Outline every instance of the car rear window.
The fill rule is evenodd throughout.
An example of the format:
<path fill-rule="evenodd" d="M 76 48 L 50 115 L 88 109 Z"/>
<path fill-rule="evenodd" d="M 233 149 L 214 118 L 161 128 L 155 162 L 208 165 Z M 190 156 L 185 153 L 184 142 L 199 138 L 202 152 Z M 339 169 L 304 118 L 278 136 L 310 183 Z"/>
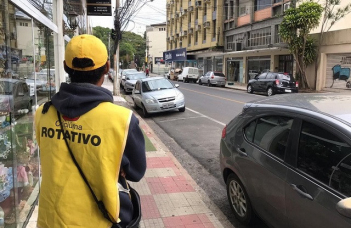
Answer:
<path fill-rule="evenodd" d="M 222 73 L 218 72 L 214 72 L 214 75 L 217 76 L 221 77 L 225 77 L 226 76 Z"/>
<path fill-rule="evenodd" d="M 278 74 L 279 79 L 288 80 L 295 81 L 293 77 L 294 76 L 291 76 L 287 74 Z"/>

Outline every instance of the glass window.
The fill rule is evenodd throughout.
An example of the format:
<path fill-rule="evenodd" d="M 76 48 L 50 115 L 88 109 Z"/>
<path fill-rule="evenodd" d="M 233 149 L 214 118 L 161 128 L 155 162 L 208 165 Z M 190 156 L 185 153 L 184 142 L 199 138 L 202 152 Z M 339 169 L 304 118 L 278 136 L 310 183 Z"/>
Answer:
<path fill-rule="evenodd" d="M 257 123 L 256 130 L 254 136 L 254 143 L 263 149 L 267 151 L 281 159 L 284 159 L 285 152 L 288 139 L 293 120 L 292 118 L 283 117 L 279 116 L 270 116 L 266 117 L 259 118 Z"/>
<path fill-rule="evenodd" d="M 256 124 L 256 120 L 254 121 L 253 121 L 248 125 L 245 127 L 244 132 L 245 135 L 247 139 L 251 142 L 253 141 L 253 138 Z"/>
<path fill-rule="evenodd" d="M 267 75 L 267 73 L 263 73 L 257 77 L 259 78 L 257 79 L 265 79 Z"/>
<path fill-rule="evenodd" d="M 260 29 L 249 32 L 248 45 L 249 46 L 256 46 L 269 45 L 271 42 L 271 28 L 269 27 L 261 29 Z"/>
<path fill-rule="evenodd" d="M 270 7 L 272 5 L 271 0 L 255 0 L 255 11 Z"/>
<path fill-rule="evenodd" d="M 321 182 L 350 197 L 351 195 L 351 149 L 349 145 L 331 132 L 312 123 L 304 122 L 302 126 L 299 143 L 298 157 L 297 164 L 297 168 L 317 179 Z"/>
<path fill-rule="evenodd" d="M 270 73 L 268 73 L 267 79 L 276 79 L 276 74 Z"/>

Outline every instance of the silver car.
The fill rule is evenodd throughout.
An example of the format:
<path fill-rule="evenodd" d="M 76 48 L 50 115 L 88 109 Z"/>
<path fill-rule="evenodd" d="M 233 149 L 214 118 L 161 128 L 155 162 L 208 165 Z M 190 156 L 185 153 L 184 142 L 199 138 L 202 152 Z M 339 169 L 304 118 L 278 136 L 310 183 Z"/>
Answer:
<path fill-rule="evenodd" d="M 217 86 L 225 87 L 226 83 L 226 79 L 225 75 L 221 72 L 208 71 L 205 75 L 204 75 L 200 77 L 198 81 L 199 85 L 206 84 L 209 86 L 214 86 L 219 85 Z"/>
<path fill-rule="evenodd" d="M 313 94 L 290 94 L 248 103 L 244 107 L 242 113 L 229 122 L 222 132 L 220 147 L 220 161 L 222 174 L 227 187 L 228 200 L 236 218 L 243 223 L 248 224 L 254 221 L 255 215 L 259 216 L 272 227 L 281 228 L 342 228 L 351 227 L 351 95 Z"/>
<path fill-rule="evenodd" d="M 126 93 L 131 92 L 134 88 L 135 84 L 138 79 L 146 78 L 146 74 L 143 72 L 135 72 L 131 71 L 126 73 L 124 78 L 123 78 L 121 83 L 123 88 Z"/>
<path fill-rule="evenodd" d="M 169 80 L 163 77 L 151 77 L 149 78 L 139 79 L 136 83 L 134 88 L 132 92 L 132 98 L 134 102 L 134 108 L 142 108 L 144 117 L 148 117 L 150 113 L 155 113 L 168 111 L 173 110 L 178 110 L 181 112 L 185 112 L 185 101 L 184 96 L 181 91 L 177 89 L 180 86 L 177 84 L 173 85 Z"/>

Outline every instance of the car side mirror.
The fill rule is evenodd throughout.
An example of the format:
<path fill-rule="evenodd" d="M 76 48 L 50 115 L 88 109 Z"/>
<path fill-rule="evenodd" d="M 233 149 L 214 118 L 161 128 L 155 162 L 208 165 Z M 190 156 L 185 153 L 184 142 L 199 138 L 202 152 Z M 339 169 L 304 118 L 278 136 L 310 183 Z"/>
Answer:
<path fill-rule="evenodd" d="M 179 86 L 179 84 L 175 84 L 175 88 L 178 88 Z"/>
<path fill-rule="evenodd" d="M 140 91 L 138 90 L 134 90 L 134 94 L 140 94 Z"/>
<path fill-rule="evenodd" d="M 336 209 L 340 214 L 349 218 L 351 218 L 351 197 L 344 199 L 338 202 L 336 206 Z"/>
<path fill-rule="evenodd" d="M 124 79 L 129 80 L 131 79 L 128 77 Z"/>

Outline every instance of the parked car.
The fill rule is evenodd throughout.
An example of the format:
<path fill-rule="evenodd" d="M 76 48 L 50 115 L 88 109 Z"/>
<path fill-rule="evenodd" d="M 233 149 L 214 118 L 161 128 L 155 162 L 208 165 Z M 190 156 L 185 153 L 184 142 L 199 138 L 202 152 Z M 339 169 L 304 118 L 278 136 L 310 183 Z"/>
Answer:
<path fill-rule="evenodd" d="M 28 112 L 32 110 L 33 99 L 30 95 L 30 91 L 29 86 L 24 80 L 1 78 L 0 81 L 0 112 L 11 112 L 16 115 Z"/>
<path fill-rule="evenodd" d="M 125 74 L 125 78 L 121 80 L 122 88 L 123 86 L 125 92 L 132 92 L 132 91 L 134 88 L 135 84 L 138 79 L 146 78 L 147 77 L 145 73 L 143 72 L 136 72 L 130 71 Z"/>
<path fill-rule="evenodd" d="M 119 81 L 122 88 L 123 88 L 122 82 L 128 72 L 139 72 L 135 69 L 123 69 L 120 74 L 121 75 L 120 80 L 121 81 Z"/>
<path fill-rule="evenodd" d="M 151 77 L 149 78 L 139 79 L 136 83 L 134 88 L 132 92 L 132 98 L 134 102 L 134 108 L 142 108 L 144 117 L 148 117 L 150 113 L 155 113 L 168 111 L 173 110 L 178 110 L 181 112 L 185 112 L 185 101 L 184 96 L 181 91 L 177 89 L 180 86 L 177 84 L 174 85 L 171 81 L 163 77 Z"/>
<path fill-rule="evenodd" d="M 218 85 L 222 87 L 225 87 L 226 81 L 225 75 L 221 72 L 208 71 L 204 76 L 200 77 L 198 81 L 199 85 L 206 84 L 209 86 L 214 86 Z"/>
<path fill-rule="evenodd" d="M 198 80 L 199 74 L 198 68 L 192 67 L 184 67 L 181 72 L 178 76 L 177 80 L 179 81 L 183 81 L 185 83 L 191 81 L 196 82 Z"/>
<path fill-rule="evenodd" d="M 296 81 L 295 80 L 293 76 L 285 73 L 279 73 L 270 72 L 266 73 L 263 73 L 257 76 L 253 79 L 249 80 L 247 87 L 247 91 L 248 93 L 259 92 L 266 92 L 267 96 L 269 96 L 273 95 L 277 93 L 297 93 L 298 91 L 298 82 Z"/>
<path fill-rule="evenodd" d="M 228 200 L 235 216 L 239 221 L 245 224 L 251 223 L 257 214 L 272 227 L 306 228 L 310 227 L 327 228 L 340 228 L 351 227 L 351 105 L 351 95 L 291 94 L 252 102 L 245 104 L 242 113 L 229 122 L 223 130 L 220 145 L 220 166 L 227 189 Z"/>

